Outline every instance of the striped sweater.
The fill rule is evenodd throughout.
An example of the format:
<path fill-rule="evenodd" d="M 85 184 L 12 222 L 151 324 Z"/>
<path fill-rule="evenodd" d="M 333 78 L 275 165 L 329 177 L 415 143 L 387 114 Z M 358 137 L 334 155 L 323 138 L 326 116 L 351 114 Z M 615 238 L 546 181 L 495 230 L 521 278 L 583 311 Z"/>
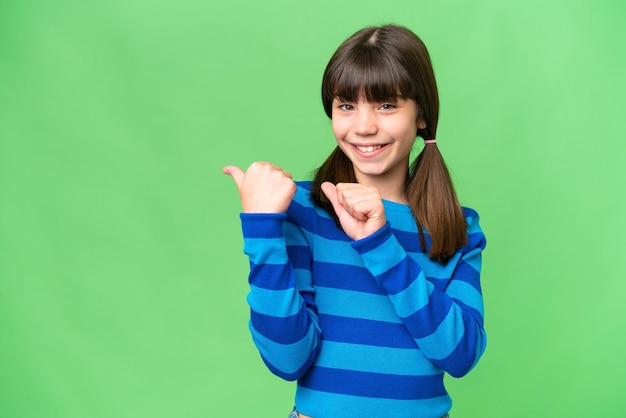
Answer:
<path fill-rule="evenodd" d="M 420 247 L 416 224 L 409 206 L 384 200 L 387 225 L 366 239 L 354 241 L 342 232 L 326 212 L 313 204 L 310 197 L 310 182 L 299 182 L 296 194 L 287 212 L 276 214 L 241 214 L 245 253 L 249 256 L 250 266 L 248 302 L 251 310 L 250 328 L 253 340 L 268 368 L 275 374 L 287 380 L 298 380 L 295 404 L 301 413 L 317 418 L 370 417 L 440 417 L 450 410 L 451 402 L 443 383 L 444 371 L 458 378 L 471 370 L 485 350 L 486 337 L 483 325 L 483 303 L 479 278 L 485 238 L 478 224 L 478 215 L 471 209 L 463 208 L 468 226 L 468 244 L 459 250 L 445 266 L 431 261 Z"/>

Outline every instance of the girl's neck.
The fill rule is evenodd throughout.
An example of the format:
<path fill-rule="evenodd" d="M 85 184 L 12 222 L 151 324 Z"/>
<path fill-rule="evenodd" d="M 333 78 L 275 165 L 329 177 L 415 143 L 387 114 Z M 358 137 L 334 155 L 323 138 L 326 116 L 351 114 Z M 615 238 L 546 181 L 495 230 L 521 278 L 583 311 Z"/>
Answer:
<path fill-rule="evenodd" d="M 389 175 L 371 176 L 361 175 L 359 172 L 355 173 L 358 182 L 363 185 L 376 187 L 380 192 L 382 199 L 403 204 L 408 204 L 408 200 L 406 198 L 405 189 L 406 173 L 400 175 L 398 174 L 393 176 Z"/>

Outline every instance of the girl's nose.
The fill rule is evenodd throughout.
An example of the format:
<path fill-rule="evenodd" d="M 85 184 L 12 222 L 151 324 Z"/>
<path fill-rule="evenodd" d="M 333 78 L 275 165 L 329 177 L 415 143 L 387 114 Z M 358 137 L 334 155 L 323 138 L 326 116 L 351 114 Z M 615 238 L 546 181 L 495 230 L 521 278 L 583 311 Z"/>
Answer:
<path fill-rule="evenodd" d="M 377 126 L 375 118 L 375 115 L 368 111 L 360 111 L 354 130 L 356 134 L 362 136 L 366 136 L 373 135 L 377 133 Z"/>

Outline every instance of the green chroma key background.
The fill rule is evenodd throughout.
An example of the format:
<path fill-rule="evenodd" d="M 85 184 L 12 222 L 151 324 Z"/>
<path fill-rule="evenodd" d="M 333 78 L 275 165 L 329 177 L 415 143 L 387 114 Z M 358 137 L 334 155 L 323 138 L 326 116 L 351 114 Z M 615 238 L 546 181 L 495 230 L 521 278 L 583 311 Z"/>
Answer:
<path fill-rule="evenodd" d="M 438 139 L 463 203 L 478 210 L 488 238 L 482 282 L 486 302 L 487 352 L 474 371 L 464 379 L 446 379 L 454 401 L 452 417 L 615 417 L 626 413 L 623 378 L 626 373 L 625 169 L 626 161 L 623 115 L 626 104 L 625 4 L 620 1 L 394 1 L 228 2 L 185 0 L 0 1 L 0 416 L 10 418 L 157 417 L 286 417 L 293 404 L 293 383 L 280 381 L 264 368 L 247 330 L 247 260 L 242 253 L 238 196 L 232 181 L 220 172 L 225 164 L 249 165 L 254 160 L 269 160 L 292 172 L 296 178 L 305 179 L 333 148 L 334 140 L 318 96 L 322 72 L 335 47 L 364 25 L 392 22 L 407 25 L 424 39 L 431 52 L 440 88 L 442 106 Z"/>

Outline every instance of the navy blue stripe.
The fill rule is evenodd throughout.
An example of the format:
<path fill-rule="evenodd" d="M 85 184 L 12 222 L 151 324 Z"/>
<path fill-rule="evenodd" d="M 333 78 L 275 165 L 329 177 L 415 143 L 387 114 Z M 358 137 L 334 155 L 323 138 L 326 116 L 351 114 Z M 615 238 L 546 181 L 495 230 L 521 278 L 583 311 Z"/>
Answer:
<path fill-rule="evenodd" d="M 314 232 L 319 236 L 326 239 L 344 242 L 350 242 L 353 240 L 346 235 L 344 231 L 338 227 L 334 219 L 322 217 L 317 217 L 318 224 L 316 229 Z"/>
<path fill-rule="evenodd" d="M 455 269 L 453 274 L 454 280 L 458 281 L 462 281 L 469 284 L 474 288 L 482 295 L 481 289 L 479 273 L 469 264 L 461 260 Z"/>
<path fill-rule="evenodd" d="M 429 252 L 432 245 L 432 240 L 429 234 L 424 229 L 424 235 L 426 246 L 426 251 L 423 251 L 419 240 L 419 236 L 417 231 L 413 232 L 396 229 L 392 228 L 392 233 L 403 248 L 408 252 L 419 253 L 423 253 L 427 254 Z M 468 235 L 468 242 L 461 250 L 462 252 L 470 249 L 479 248 L 484 249 L 486 242 L 482 232 L 476 232 Z"/>
<path fill-rule="evenodd" d="M 470 316 L 478 323 L 481 328 L 484 327 L 484 319 L 481 313 L 477 310 L 470 306 L 466 304 L 462 301 L 456 298 L 452 298 L 452 299 L 456 305 L 457 304 L 466 314 Z"/>
<path fill-rule="evenodd" d="M 351 290 L 368 293 L 377 294 L 384 294 L 369 271 L 365 268 L 350 265 L 321 262 L 316 261 L 313 268 L 315 277 L 315 286 Z"/>
<path fill-rule="evenodd" d="M 465 334 L 456 347 L 447 357 L 441 360 L 432 361 L 451 375 L 455 377 L 462 377 L 470 371 L 476 360 L 476 350 L 478 342 L 477 340 L 480 334 L 476 326 L 471 326 L 465 328 Z M 465 324 L 476 324 L 468 318 L 467 318 L 465 313 L 463 313 L 463 320 Z"/>
<path fill-rule="evenodd" d="M 304 300 L 305 304 L 309 310 L 310 309 L 316 316 L 318 313 L 318 309 L 316 303 L 315 304 L 314 294 L 310 292 L 306 292 L 300 291 L 300 295 Z"/>
<path fill-rule="evenodd" d="M 470 208 L 466 207 L 462 207 L 462 210 L 465 218 L 469 218 L 476 219 L 478 216 L 477 212 L 474 210 Z"/>
<path fill-rule="evenodd" d="M 287 211 L 288 220 L 296 224 L 309 232 L 318 234 L 322 237 L 333 240 L 344 241 L 352 241 L 337 225 L 334 219 L 324 212 L 324 210 L 314 204 L 310 192 L 312 184 L 310 181 L 299 181 L 295 184 L 302 190 L 296 194 L 296 198 L 292 202 Z M 328 216 L 321 216 L 318 212 L 326 214 Z M 296 200 L 299 197 L 301 202 Z"/>
<path fill-rule="evenodd" d="M 295 200 L 292 201 L 287 211 L 287 220 L 304 229 L 311 231 L 313 230 L 313 226 L 311 220 L 317 217 L 314 209 L 310 206 L 304 206 Z"/>
<path fill-rule="evenodd" d="M 282 290 L 295 287 L 295 278 L 288 270 L 288 265 L 280 264 L 255 264 L 250 261 L 250 269 L 249 282 L 250 284 L 260 288 L 272 290 Z"/>
<path fill-rule="evenodd" d="M 311 191 L 312 183 L 310 180 L 297 180 L 299 181 L 295 181 L 296 185 L 301 188 L 309 192 Z"/>
<path fill-rule="evenodd" d="M 468 235 L 468 244 L 463 248 L 462 252 L 465 252 L 469 249 L 475 249 L 477 248 L 484 249 L 486 245 L 486 241 L 485 237 L 483 233 L 478 231 Z"/>
<path fill-rule="evenodd" d="M 334 393 L 373 398 L 381 398 L 401 400 L 428 399 L 446 395 L 443 383 L 443 375 L 414 376 L 396 375 L 334 369 L 315 366 L 299 381 L 299 385 L 310 389 Z"/>
<path fill-rule="evenodd" d="M 357 241 L 352 242 L 352 246 L 355 250 L 361 254 L 364 254 L 378 247 L 384 243 L 389 239 L 391 234 L 391 229 L 390 224 L 387 220 L 387 222 L 383 227 L 373 234 L 367 237 Z"/>
<path fill-rule="evenodd" d="M 445 290 L 447 286 L 450 281 L 450 278 L 441 279 L 429 276 L 426 276 L 426 280 L 427 280 L 432 283 L 437 290 L 441 291 L 445 291 Z"/>
<path fill-rule="evenodd" d="M 293 200 L 287 211 L 287 220 L 296 224 L 300 227 L 312 233 L 315 233 L 324 238 L 332 240 L 349 242 L 352 241 L 337 225 L 334 219 L 321 216 L 316 212 L 323 210 L 313 206 L 312 201 L 310 206 L 304 206 Z M 313 220 L 315 220 L 315 224 L 312 224 Z"/>
<path fill-rule="evenodd" d="M 392 232 L 401 246 L 408 252 L 421 253 L 425 253 L 422 249 L 417 231 L 410 232 L 393 229 L 392 228 Z M 431 246 L 432 242 L 431 237 L 425 233 L 426 250 L 429 250 Z"/>
<path fill-rule="evenodd" d="M 376 277 L 377 282 L 382 286 L 389 295 L 394 295 L 403 291 L 408 287 L 416 280 L 423 280 L 419 276 L 421 270 L 416 262 L 405 254 L 405 257 L 397 264 L 382 274 Z"/>
<path fill-rule="evenodd" d="M 286 317 L 278 317 L 262 314 L 251 310 L 251 322 L 255 330 L 265 337 L 277 343 L 284 344 L 291 344 L 300 341 L 309 332 L 310 320 L 304 305 L 297 314 Z"/>
<path fill-rule="evenodd" d="M 294 268 L 304 269 L 311 270 L 311 253 L 309 247 L 305 246 L 297 245 L 288 245 L 287 248 L 287 254 Z"/>
<path fill-rule="evenodd" d="M 263 361 L 270 371 L 276 375 L 286 380 L 291 381 L 298 379 L 308 370 L 318 356 L 320 348 L 319 343 L 316 348 L 312 351 L 304 364 L 296 371 L 292 373 L 287 373 L 279 369 L 272 364 L 269 360 L 262 356 L 261 357 Z"/>
<path fill-rule="evenodd" d="M 414 338 L 419 339 L 433 334 L 445 319 L 452 307 L 452 299 L 434 290 L 429 297 L 428 304 L 416 312 L 405 319 L 406 323 L 412 324 L 411 328 Z"/>
<path fill-rule="evenodd" d="M 266 239 L 271 238 L 283 238 L 282 225 L 287 216 L 283 213 L 262 214 L 254 213 L 241 213 L 240 218 L 242 222 L 242 227 L 244 238 L 262 238 Z"/>
<path fill-rule="evenodd" d="M 325 340 L 349 343 L 377 346 L 414 349 L 417 345 L 403 324 L 363 319 L 342 317 L 333 315 L 320 314 L 319 315 L 320 326 L 323 331 L 322 335 Z"/>

